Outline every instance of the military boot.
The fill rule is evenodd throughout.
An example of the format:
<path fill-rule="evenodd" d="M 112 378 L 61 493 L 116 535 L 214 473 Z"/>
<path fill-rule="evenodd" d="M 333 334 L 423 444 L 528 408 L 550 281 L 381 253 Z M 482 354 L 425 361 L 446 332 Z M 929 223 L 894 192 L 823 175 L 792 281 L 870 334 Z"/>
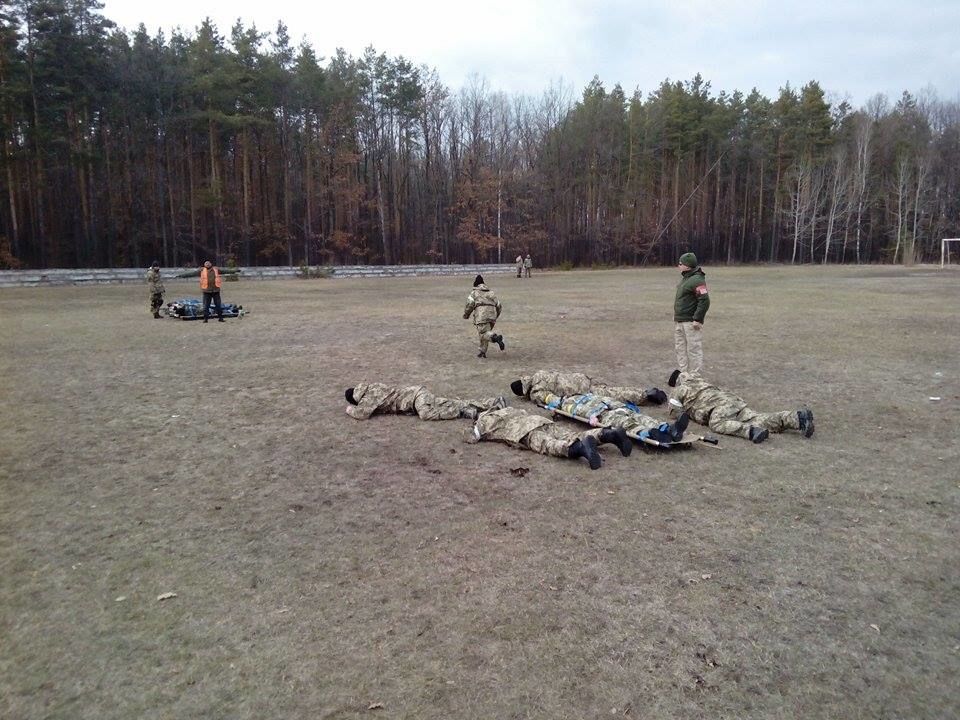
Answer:
<path fill-rule="evenodd" d="M 633 446 L 631 439 L 627 435 L 624 429 L 620 428 L 605 428 L 600 432 L 599 440 L 601 444 L 611 443 L 616 445 L 623 456 L 630 456 Z"/>
<path fill-rule="evenodd" d="M 480 358 L 486 358 L 486 352 L 482 350 L 481 349 L 478 353 L 477 357 Z"/>
<path fill-rule="evenodd" d="M 804 437 L 808 438 L 812 436 L 814 432 L 814 420 L 812 410 L 805 408 L 797 411 L 800 431 L 803 432 Z"/>
<path fill-rule="evenodd" d="M 769 435 L 769 430 L 754 426 L 750 426 L 749 431 L 749 438 L 753 443 L 757 444 L 761 443 L 767 439 Z"/>
<path fill-rule="evenodd" d="M 672 441 L 677 442 L 681 440 L 689 424 L 689 417 L 686 412 L 682 412 L 676 421 L 669 427 L 669 433 Z"/>
<path fill-rule="evenodd" d="M 581 439 L 576 440 L 570 447 L 568 451 L 568 457 L 574 459 L 582 457 L 587 459 L 591 469 L 594 470 L 601 468 L 602 460 L 597 449 L 597 444 L 596 439 L 592 436 L 588 435 Z"/>
<path fill-rule="evenodd" d="M 479 414 L 477 408 L 471 406 L 467 406 L 462 408 L 458 416 L 465 419 L 476 420 Z"/>
<path fill-rule="evenodd" d="M 158 319 L 162 319 L 162 318 L 159 312 L 155 310 L 153 314 L 153 318 Z"/>
<path fill-rule="evenodd" d="M 505 351 L 505 346 L 503 336 L 498 334 L 492 336 L 492 341 L 496 343 L 499 347 L 501 351 Z"/>

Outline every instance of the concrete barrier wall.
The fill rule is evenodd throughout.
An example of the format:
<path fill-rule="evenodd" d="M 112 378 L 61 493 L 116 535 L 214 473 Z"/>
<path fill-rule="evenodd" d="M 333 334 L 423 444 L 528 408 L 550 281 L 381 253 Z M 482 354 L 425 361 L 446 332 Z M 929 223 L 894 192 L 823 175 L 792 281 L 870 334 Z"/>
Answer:
<path fill-rule="evenodd" d="M 129 283 L 144 284 L 147 268 L 119 268 L 115 269 L 90 269 L 0 270 L 0 287 L 116 284 Z M 513 264 L 489 264 L 485 265 L 402 265 L 380 266 L 322 266 L 331 272 L 330 278 L 450 275 L 500 274 L 516 272 Z M 301 277 L 300 269 L 284 266 L 240 268 L 242 280 L 297 279 Z M 175 279 L 175 275 L 189 271 L 195 268 L 161 268 L 162 278 L 165 282 Z"/>

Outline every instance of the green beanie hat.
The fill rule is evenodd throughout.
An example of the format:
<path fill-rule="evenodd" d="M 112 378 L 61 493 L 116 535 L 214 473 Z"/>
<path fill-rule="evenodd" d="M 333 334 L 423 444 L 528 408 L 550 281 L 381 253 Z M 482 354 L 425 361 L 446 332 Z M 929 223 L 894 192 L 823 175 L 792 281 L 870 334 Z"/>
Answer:
<path fill-rule="evenodd" d="M 681 255 L 679 259 L 679 263 L 691 268 L 695 268 L 699 265 L 695 254 L 691 252 L 688 252 Z"/>

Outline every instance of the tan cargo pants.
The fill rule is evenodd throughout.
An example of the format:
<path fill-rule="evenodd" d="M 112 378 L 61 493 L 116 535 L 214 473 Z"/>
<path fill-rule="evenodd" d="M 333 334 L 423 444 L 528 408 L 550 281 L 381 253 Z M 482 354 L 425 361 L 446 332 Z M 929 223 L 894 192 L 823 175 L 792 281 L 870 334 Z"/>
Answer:
<path fill-rule="evenodd" d="M 695 328 L 693 322 L 677 322 L 675 326 L 675 346 L 677 362 L 677 368 L 683 373 L 700 375 L 703 367 L 702 334 L 702 328 Z"/>

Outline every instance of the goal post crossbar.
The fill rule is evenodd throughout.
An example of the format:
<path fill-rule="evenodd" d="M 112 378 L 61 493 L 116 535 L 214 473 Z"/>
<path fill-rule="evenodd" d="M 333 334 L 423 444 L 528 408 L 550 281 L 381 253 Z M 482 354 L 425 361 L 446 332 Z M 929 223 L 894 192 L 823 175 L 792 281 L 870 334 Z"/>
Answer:
<path fill-rule="evenodd" d="M 941 241 L 941 253 L 940 268 L 943 269 L 945 265 L 945 262 L 949 260 L 949 243 L 960 243 L 960 238 L 943 238 Z"/>

